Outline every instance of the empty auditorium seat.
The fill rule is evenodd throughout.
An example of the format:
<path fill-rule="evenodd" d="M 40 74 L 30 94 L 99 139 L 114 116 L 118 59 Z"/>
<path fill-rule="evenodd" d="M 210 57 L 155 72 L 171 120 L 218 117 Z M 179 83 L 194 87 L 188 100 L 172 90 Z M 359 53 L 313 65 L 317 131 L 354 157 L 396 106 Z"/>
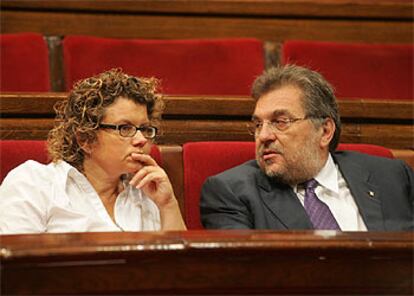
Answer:
<path fill-rule="evenodd" d="M 251 83 L 264 69 L 264 58 L 262 42 L 255 39 L 235 39 L 153 40 L 131 39 L 116 39 L 81 36 L 66 36 L 63 42 L 64 64 L 65 70 L 66 90 L 70 89 L 76 81 L 115 67 L 121 67 L 125 72 L 135 76 L 154 77 L 161 79 L 162 91 L 167 95 L 249 95 Z"/>
<path fill-rule="evenodd" d="M 46 147 L 46 141 L 28 140 L 0 140 L 0 182 L 2 182 L 7 173 L 14 168 L 28 160 L 35 160 L 41 163 L 45 164 L 49 162 Z"/>
<path fill-rule="evenodd" d="M 232 167 L 236 166 L 248 160 L 255 158 L 255 153 L 254 142 L 191 142 L 183 145 L 183 159 L 184 181 L 184 194 L 185 216 L 186 224 L 189 229 L 201 229 L 202 227 L 200 220 L 199 203 L 201 188 L 207 177 L 217 174 Z"/>
<path fill-rule="evenodd" d="M 202 229 L 199 210 L 199 203 L 202 186 L 207 177 L 217 174 L 225 170 L 243 163 L 248 160 L 255 158 L 255 142 L 193 142 L 184 144 L 183 149 L 184 189 L 185 218 L 188 229 Z M 378 156 L 393 158 L 392 152 L 387 148 L 375 145 L 363 144 L 340 144 L 337 150 L 352 150 Z"/>
<path fill-rule="evenodd" d="M 340 98 L 390 99 L 399 100 L 412 100 L 414 96 L 413 84 L 414 62 L 414 46 L 410 44 L 399 44 L 392 45 L 325 42 L 292 40 L 284 42 L 282 50 L 282 64 L 290 63 L 308 67 L 321 73 L 336 88 L 336 95 Z"/>
<path fill-rule="evenodd" d="M 0 184 L 6 176 L 9 171 L 28 160 L 35 160 L 41 163 L 47 164 L 50 160 L 48 156 L 46 145 L 46 141 L 38 140 L 0 140 Z M 162 159 L 161 154 L 159 149 L 157 145 L 152 145 L 151 150 L 151 156 L 156 160 L 158 164 L 162 165 Z"/>
<path fill-rule="evenodd" d="M 34 33 L 22 33 L 18 34 L 0 34 L 0 91 L 6 92 L 10 91 L 25 92 L 29 91 L 34 92 L 43 92 L 50 91 L 49 65 L 47 45 L 42 35 Z"/>

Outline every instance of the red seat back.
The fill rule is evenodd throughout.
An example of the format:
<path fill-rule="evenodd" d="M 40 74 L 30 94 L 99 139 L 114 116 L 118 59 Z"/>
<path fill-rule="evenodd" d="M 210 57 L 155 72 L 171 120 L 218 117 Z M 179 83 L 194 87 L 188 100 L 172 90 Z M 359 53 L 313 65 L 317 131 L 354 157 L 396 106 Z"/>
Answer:
<path fill-rule="evenodd" d="M 261 41 L 254 39 L 249 39 L 161 40 L 115 39 L 80 36 L 66 36 L 63 45 L 66 86 L 68 91 L 76 81 L 116 67 L 121 67 L 126 73 L 143 77 L 155 77 L 161 79 L 162 91 L 167 94 L 194 95 L 249 95 L 251 84 L 255 77 L 263 71 L 264 67 L 263 46 Z"/>
<path fill-rule="evenodd" d="M 414 96 L 413 84 L 414 62 L 414 46 L 410 44 L 391 45 L 343 43 L 308 41 L 287 41 L 283 44 L 282 53 L 282 64 L 289 63 L 307 67 L 319 72 L 335 87 L 337 97 L 348 98 L 412 100 Z"/>
<path fill-rule="evenodd" d="M 186 224 L 189 229 L 202 229 L 199 210 L 199 203 L 202 185 L 208 177 L 243 163 L 248 160 L 255 158 L 255 142 L 193 142 L 184 144 L 183 149 L 184 185 L 184 197 Z M 387 148 L 375 145 L 361 144 L 340 144 L 337 150 L 352 150 L 374 155 L 393 158 L 392 152 Z"/>
<path fill-rule="evenodd" d="M 49 162 L 45 141 L 27 140 L 0 140 L 0 181 L 1 183 L 9 171 L 28 160 L 35 160 L 41 163 L 45 164 Z"/>
<path fill-rule="evenodd" d="M 203 229 L 200 221 L 199 204 L 201 188 L 207 177 L 217 174 L 232 167 L 239 165 L 248 160 L 255 158 L 255 142 L 191 142 L 183 145 L 183 159 L 184 181 L 184 197 L 186 224 L 189 229 Z"/>
<path fill-rule="evenodd" d="M 47 164 L 50 160 L 48 156 L 46 145 L 46 141 L 36 140 L 0 140 L 0 184 L 9 172 L 9 171 L 28 160 L 35 160 L 41 163 Z M 157 145 L 152 145 L 150 155 L 156 160 L 158 164 L 162 165 L 162 159 L 161 154 L 159 149 Z"/>
<path fill-rule="evenodd" d="M 372 155 L 377 156 L 389 158 L 394 158 L 394 156 L 391 150 L 382 146 L 369 144 L 361 144 L 345 143 L 341 143 L 340 145 L 339 143 L 337 150 L 350 150 Z"/>
<path fill-rule="evenodd" d="M 6 92 L 9 91 L 15 91 L 24 92 L 28 91 L 37 92 L 45 92 L 50 91 L 49 64 L 48 55 L 48 49 L 45 41 L 41 34 L 29 33 L 23 33 L 19 34 L 0 34 L 0 91 Z"/>

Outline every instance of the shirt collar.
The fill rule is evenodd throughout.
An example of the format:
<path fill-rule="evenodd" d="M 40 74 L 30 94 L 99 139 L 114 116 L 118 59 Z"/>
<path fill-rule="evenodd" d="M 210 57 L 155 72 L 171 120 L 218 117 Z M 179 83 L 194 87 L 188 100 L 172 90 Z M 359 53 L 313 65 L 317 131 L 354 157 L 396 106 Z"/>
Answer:
<path fill-rule="evenodd" d="M 91 191 L 90 185 L 85 176 L 74 167 L 65 161 L 61 160 L 54 164 L 60 173 L 56 175 L 64 189 L 67 185 L 68 187 L 69 179 L 77 180 L 78 185 L 82 186 L 83 190 L 90 191 Z"/>
<path fill-rule="evenodd" d="M 63 160 L 61 160 L 54 164 L 60 172 L 58 175 L 59 181 L 65 189 L 68 184 L 70 178 L 71 179 L 76 180 L 77 185 L 81 186 L 83 191 L 89 192 L 94 190 L 92 186 L 85 176 L 73 166 Z M 130 175 L 123 175 L 121 179 L 124 186 L 124 193 L 127 198 L 133 198 L 132 202 L 139 204 L 143 203 L 143 198 L 142 193 L 139 189 L 133 188 L 135 187 L 129 185 L 129 181 L 132 176 Z M 134 194 L 129 194 L 130 191 L 139 191 Z"/>
<path fill-rule="evenodd" d="M 65 161 L 63 160 L 58 160 L 57 162 L 53 163 L 53 164 L 58 171 L 59 171 L 59 175 L 66 181 L 66 180 L 68 177 L 81 174 L 77 169 Z"/>
<path fill-rule="evenodd" d="M 336 166 L 330 153 L 326 162 L 324 166 L 321 170 L 314 178 L 321 186 L 336 193 L 339 193 L 338 180 L 338 172 L 336 168 Z M 297 194 L 299 192 L 300 188 L 296 185 L 292 187 L 293 191 Z"/>
<path fill-rule="evenodd" d="M 330 153 L 326 162 L 324 166 L 320 172 L 316 175 L 314 179 L 322 186 L 336 193 L 339 193 L 338 184 L 338 173 L 336 167 L 336 166 Z"/>

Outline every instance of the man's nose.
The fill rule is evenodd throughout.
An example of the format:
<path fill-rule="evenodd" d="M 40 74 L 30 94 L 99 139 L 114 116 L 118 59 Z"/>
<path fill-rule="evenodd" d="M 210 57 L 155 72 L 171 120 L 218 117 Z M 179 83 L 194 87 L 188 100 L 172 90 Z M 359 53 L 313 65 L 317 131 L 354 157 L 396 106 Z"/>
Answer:
<path fill-rule="evenodd" d="M 262 126 L 259 132 L 258 136 L 259 140 L 263 142 L 270 141 L 270 140 L 272 141 L 276 139 L 276 134 L 274 130 L 269 122 L 265 121 Z"/>

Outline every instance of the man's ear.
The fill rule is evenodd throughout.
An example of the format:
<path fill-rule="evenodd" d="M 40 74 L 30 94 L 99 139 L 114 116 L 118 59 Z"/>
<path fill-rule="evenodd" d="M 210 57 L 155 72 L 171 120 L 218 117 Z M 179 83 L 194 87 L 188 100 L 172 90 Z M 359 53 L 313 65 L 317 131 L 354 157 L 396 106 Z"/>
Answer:
<path fill-rule="evenodd" d="M 322 135 L 320 140 L 320 144 L 321 148 L 329 147 L 329 145 L 332 140 L 333 139 L 336 128 L 335 124 L 333 120 L 333 119 L 328 117 L 328 118 L 325 119 L 321 127 L 322 129 Z"/>

